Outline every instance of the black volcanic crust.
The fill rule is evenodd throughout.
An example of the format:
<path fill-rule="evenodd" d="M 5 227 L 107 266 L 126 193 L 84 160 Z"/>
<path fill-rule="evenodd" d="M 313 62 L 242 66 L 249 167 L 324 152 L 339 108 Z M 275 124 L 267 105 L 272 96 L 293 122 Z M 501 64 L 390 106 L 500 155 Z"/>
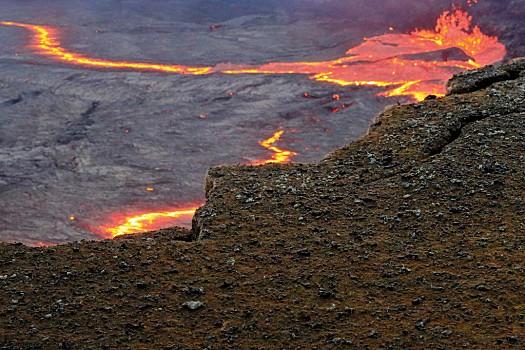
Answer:
<path fill-rule="evenodd" d="M 207 182 L 207 203 L 195 216 L 193 233 L 176 229 L 102 242 L 84 242 L 43 249 L 30 248 L 20 245 L 0 245 L 0 342 L 3 349 L 300 349 L 311 348 L 334 349 L 504 349 L 525 347 L 525 237 L 525 173 L 525 61 L 456 76 L 450 84 L 451 94 L 445 98 L 389 109 L 379 117 L 367 136 L 330 155 L 321 164 L 255 167 L 223 167 L 210 170 Z"/>

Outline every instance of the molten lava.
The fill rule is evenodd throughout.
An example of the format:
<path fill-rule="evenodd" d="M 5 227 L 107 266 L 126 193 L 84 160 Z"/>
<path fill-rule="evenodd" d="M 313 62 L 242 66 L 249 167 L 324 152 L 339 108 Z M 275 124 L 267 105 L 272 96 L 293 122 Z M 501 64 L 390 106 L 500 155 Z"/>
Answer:
<path fill-rule="evenodd" d="M 139 62 L 120 61 L 92 58 L 70 51 L 62 47 L 59 39 L 58 30 L 49 27 L 13 22 L 0 22 L 0 25 L 17 27 L 26 29 L 33 33 L 33 47 L 41 54 L 46 56 L 69 64 L 80 65 L 88 67 L 111 69 L 140 70 L 138 71 L 157 71 L 169 73 L 196 75 L 208 74 L 212 72 L 212 67 L 192 67 L 180 65 L 163 64 Z"/>
<path fill-rule="evenodd" d="M 166 227 L 179 225 L 183 222 L 191 221 L 192 217 L 199 206 L 195 206 L 171 211 L 149 212 L 132 214 L 118 220 L 119 223 L 112 226 L 101 227 L 99 230 L 104 237 L 108 238 L 112 238 L 124 235 L 153 231 Z"/>
<path fill-rule="evenodd" d="M 446 82 L 453 74 L 463 70 L 476 68 L 502 60 L 506 54 L 506 48 L 497 38 L 485 35 L 478 26 L 473 26 L 471 16 L 463 10 L 456 9 L 451 12 L 447 11 L 440 16 L 434 30 L 416 30 L 408 34 L 391 33 L 364 39 L 363 43 L 347 51 L 344 57 L 328 61 L 308 62 L 273 62 L 257 66 L 247 66 L 228 64 L 221 64 L 214 67 L 195 67 L 158 63 L 154 63 L 119 61 L 93 58 L 67 50 L 61 46 L 57 30 L 48 27 L 14 22 L 0 22 L 1 25 L 18 27 L 26 29 L 33 33 L 34 47 L 42 54 L 50 58 L 70 64 L 99 68 L 165 72 L 170 73 L 197 75 L 217 73 L 230 74 L 305 74 L 317 81 L 347 86 L 372 86 L 386 89 L 380 96 L 409 96 L 419 101 L 430 95 L 444 95 Z"/>
<path fill-rule="evenodd" d="M 313 80 L 347 86 L 370 86 L 387 88 L 380 96 L 410 96 L 419 101 L 430 95 L 444 95 L 446 83 L 453 74 L 468 69 L 472 69 L 500 61 L 506 56 L 506 47 L 495 38 L 485 35 L 478 26 L 472 26 L 472 17 L 462 10 L 457 9 L 451 12 L 444 12 L 438 20 L 434 30 L 416 30 L 409 34 L 386 34 L 370 38 L 365 38 L 362 44 L 347 51 L 347 56 L 330 61 L 314 62 L 274 62 L 255 67 L 223 67 L 223 73 L 230 74 L 308 74 Z"/>
<path fill-rule="evenodd" d="M 260 145 L 266 149 L 273 152 L 271 159 L 259 161 L 252 162 L 252 165 L 277 164 L 282 164 L 289 163 L 294 156 L 298 154 L 295 152 L 283 149 L 275 145 L 281 138 L 285 132 L 284 130 L 280 130 L 276 132 L 269 138 L 259 142 Z"/>

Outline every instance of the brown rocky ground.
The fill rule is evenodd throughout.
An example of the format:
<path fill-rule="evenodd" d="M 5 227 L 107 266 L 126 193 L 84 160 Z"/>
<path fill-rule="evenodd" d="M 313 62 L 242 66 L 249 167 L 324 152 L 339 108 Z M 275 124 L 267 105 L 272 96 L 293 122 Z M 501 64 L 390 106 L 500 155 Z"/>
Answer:
<path fill-rule="evenodd" d="M 193 232 L 171 230 L 102 242 L 83 242 L 43 249 L 14 245 L 0 245 L 0 349 L 294 349 L 298 348 L 345 349 L 504 349 L 525 347 L 525 173 L 525 61 L 516 61 L 508 65 L 465 74 L 450 81 L 450 97 L 389 109 L 378 118 L 366 137 L 330 155 L 321 164 L 256 167 L 226 167 L 210 170 L 207 185 L 208 202 L 196 215 Z"/>

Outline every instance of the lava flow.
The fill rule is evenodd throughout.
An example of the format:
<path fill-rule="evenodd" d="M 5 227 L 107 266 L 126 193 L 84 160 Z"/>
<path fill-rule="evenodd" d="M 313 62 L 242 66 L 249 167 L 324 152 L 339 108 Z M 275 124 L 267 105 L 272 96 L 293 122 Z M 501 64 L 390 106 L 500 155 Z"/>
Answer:
<path fill-rule="evenodd" d="M 271 151 L 274 153 L 270 159 L 257 161 L 251 163 L 251 165 L 278 164 L 282 164 L 289 163 L 291 159 L 298 154 L 292 151 L 283 149 L 275 145 L 281 138 L 285 132 L 284 130 L 279 130 L 273 134 L 270 138 L 259 142 L 260 145 L 266 149 Z"/>
<path fill-rule="evenodd" d="M 183 222 L 190 222 L 199 205 L 196 205 L 191 207 L 179 209 L 171 211 L 147 212 L 129 215 L 121 219 L 115 219 L 114 222 L 119 222 L 119 224 L 101 227 L 95 231 L 100 232 L 100 235 L 106 238 L 112 238 L 120 236 L 138 233 L 158 230 L 166 227 L 179 225 Z"/>
<path fill-rule="evenodd" d="M 119 61 L 93 58 L 67 50 L 61 46 L 57 30 L 49 27 L 13 22 L 0 22 L 0 25 L 20 27 L 29 30 L 33 35 L 34 46 L 38 52 L 50 58 L 70 64 L 97 68 L 163 72 L 168 73 L 199 75 L 216 73 L 231 74 L 304 74 L 317 81 L 347 86 L 372 86 L 386 89 L 380 96 L 408 96 L 419 101 L 430 95 L 444 95 L 446 81 L 455 73 L 463 70 L 476 68 L 503 60 L 506 54 L 506 48 L 498 39 L 484 34 L 479 27 L 472 24 L 472 17 L 464 10 L 456 9 L 442 13 L 433 30 L 416 30 L 408 34 L 391 33 L 364 39 L 363 43 L 347 51 L 344 57 L 328 61 L 306 62 L 273 62 L 257 66 L 248 66 L 229 64 L 220 64 L 214 67 L 194 67 L 157 63 Z"/>
<path fill-rule="evenodd" d="M 92 58 L 70 51 L 62 47 L 59 39 L 58 30 L 50 27 L 15 22 L 3 21 L 0 25 L 17 27 L 26 29 L 33 33 L 33 46 L 37 52 L 48 57 L 70 64 L 81 65 L 86 67 L 148 71 L 159 71 L 169 73 L 196 75 L 208 74 L 212 72 L 212 67 L 193 67 L 180 65 L 162 64 L 142 62 L 136 62 L 120 61 Z"/>

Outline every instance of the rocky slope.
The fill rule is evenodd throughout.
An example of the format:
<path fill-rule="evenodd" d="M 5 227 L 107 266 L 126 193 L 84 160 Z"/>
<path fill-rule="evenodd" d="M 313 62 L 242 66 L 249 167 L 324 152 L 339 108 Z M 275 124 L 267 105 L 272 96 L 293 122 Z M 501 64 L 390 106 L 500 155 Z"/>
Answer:
<path fill-rule="evenodd" d="M 431 99 L 419 104 L 393 107 L 378 117 L 367 136 L 330 155 L 321 164 L 255 167 L 223 167 L 210 170 L 207 180 L 207 204 L 195 215 L 193 232 L 176 229 L 104 242 L 83 242 L 43 249 L 30 248 L 20 245 L 0 245 L 0 344 L 2 349 L 237 349 L 241 348 L 404 349 L 516 349 L 525 347 L 525 293 L 522 286 L 525 281 L 525 182 L 525 60 L 455 77 L 450 83 L 450 95 L 442 99 Z"/>

